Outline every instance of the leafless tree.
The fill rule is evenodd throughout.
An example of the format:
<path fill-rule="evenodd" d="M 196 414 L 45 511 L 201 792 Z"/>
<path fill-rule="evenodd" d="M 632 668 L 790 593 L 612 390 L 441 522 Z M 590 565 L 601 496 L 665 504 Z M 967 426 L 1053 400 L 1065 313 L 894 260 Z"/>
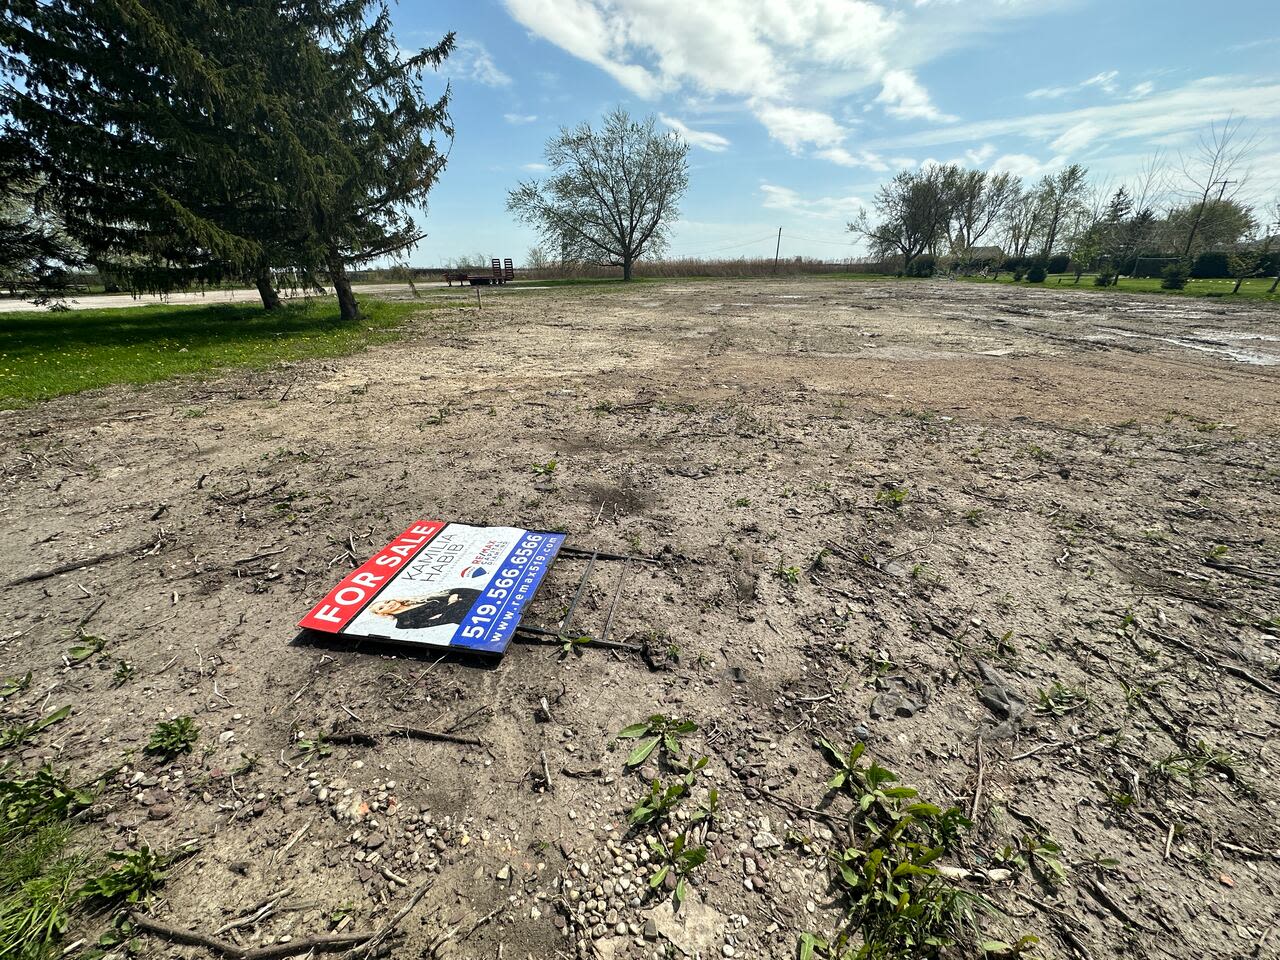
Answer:
<path fill-rule="evenodd" d="M 1002 220 L 1005 252 L 1009 258 L 1023 259 L 1027 256 L 1032 244 L 1040 230 L 1042 215 L 1039 199 L 1035 191 L 1027 189 L 1019 179 L 1012 182 L 1010 197 L 1006 203 Z"/>
<path fill-rule="evenodd" d="M 1038 185 L 1036 194 L 1041 212 L 1043 236 L 1041 256 L 1047 259 L 1052 254 L 1064 228 L 1076 214 L 1083 202 L 1087 186 L 1087 169 L 1078 164 L 1073 164 L 1054 174 L 1045 176 Z"/>
<path fill-rule="evenodd" d="M 1017 195 L 1018 182 L 1011 174 L 966 170 L 958 170 L 951 186 L 951 253 L 958 258 L 965 259 L 999 221 L 1008 205 Z"/>
<path fill-rule="evenodd" d="M 1195 211 L 1188 224 L 1182 254 L 1184 260 L 1190 259 L 1194 241 L 1201 227 L 1212 197 L 1219 203 L 1237 198 L 1241 193 L 1248 175 L 1247 166 L 1257 142 L 1254 136 L 1241 137 L 1241 121 L 1229 118 L 1221 126 L 1212 123 L 1207 133 L 1201 135 L 1196 149 L 1188 156 L 1180 156 L 1181 168 L 1186 180 L 1185 198 L 1188 204 L 1195 204 Z"/>
<path fill-rule="evenodd" d="M 660 252 L 667 240 L 669 227 L 678 214 L 677 203 L 688 187 L 688 145 L 676 132 L 658 132 L 654 116 L 637 123 L 620 106 L 607 115 L 598 131 L 585 122 L 574 129 L 564 128 L 546 144 L 546 160 L 554 173 L 544 181 L 524 181 L 508 195 L 508 210 L 540 232 L 544 246 L 561 251 L 563 260 L 622 267 L 624 280 L 631 280 L 634 263 L 643 256 Z"/>
<path fill-rule="evenodd" d="M 886 257 L 902 257 L 904 272 L 909 272 L 912 263 L 922 254 L 935 247 L 941 238 L 945 238 L 950 215 L 948 181 L 953 172 L 946 167 L 930 166 L 913 171 L 902 171 L 878 189 L 874 204 L 879 221 L 872 225 L 867 209 L 863 209 L 856 220 L 848 224 L 848 230 L 866 239 L 875 255 Z"/>

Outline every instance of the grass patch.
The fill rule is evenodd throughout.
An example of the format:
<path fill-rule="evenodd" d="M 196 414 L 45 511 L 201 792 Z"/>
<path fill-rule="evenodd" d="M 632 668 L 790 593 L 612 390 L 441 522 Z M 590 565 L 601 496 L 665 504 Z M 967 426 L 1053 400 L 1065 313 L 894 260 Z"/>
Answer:
<path fill-rule="evenodd" d="M 1043 283 L 1033 284 L 1024 280 L 1016 282 L 1016 286 L 1048 289 L 1069 288 L 1104 294 L 1113 292 L 1167 294 L 1198 297 L 1221 297 L 1227 299 L 1244 299 L 1280 302 L 1280 290 L 1273 294 L 1268 292 L 1275 277 L 1245 279 L 1238 294 L 1231 294 L 1236 281 L 1232 279 L 1189 279 L 1185 288 L 1178 290 L 1162 289 L 1160 278 L 1122 278 L 1116 286 L 1098 287 L 1093 284 L 1095 274 L 1083 274 L 1077 286 L 1074 273 L 1049 275 Z M 957 277 L 965 282 L 1015 284 L 1011 274 L 1006 273 L 995 279 L 987 277 Z"/>
<path fill-rule="evenodd" d="M 395 339 L 400 319 L 427 308 L 424 304 L 362 300 L 365 319 L 345 323 L 338 318 L 336 304 L 326 299 L 287 304 L 271 314 L 254 304 L 184 305 L 149 305 L 112 309 L 0 313 L 0 409 L 11 409 L 54 397 L 117 384 L 146 384 L 182 374 L 194 374 L 229 366 L 262 367 L 279 361 L 338 355 Z"/>

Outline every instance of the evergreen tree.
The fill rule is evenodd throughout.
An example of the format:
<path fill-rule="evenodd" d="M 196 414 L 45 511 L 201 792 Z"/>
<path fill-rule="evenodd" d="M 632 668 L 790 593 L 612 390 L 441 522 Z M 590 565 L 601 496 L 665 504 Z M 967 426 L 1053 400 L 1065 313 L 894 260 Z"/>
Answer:
<path fill-rule="evenodd" d="M 432 47 L 404 57 L 392 33 L 389 9 L 383 0 L 300 0 L 295 11 L 281 14 L 300 42 L 290 50 L 291 65 L 275 60 L 269 100 L 280 131 L 271 147 L 281 162 L 274 182 L 289 184 L 298 218 L 292 220 L 288 267 L 310 281 L 323 269 L 335 288 L 344 320 L 360 316 L 347 273 L 348 268 L 412 248 L 424 236 L 411 212 L 423 204 L 448 160 L 434 139 L 437 133 L 451 139 L 454 131 L 448 113 L 449 87 L 434 99 L 423 95 L 422 82 L 426 69 L 439 67 L 455 46 L 452 32 Z M 279 46 L 278 37 L 263 33 L 264 60 Z"/>
<path fill-rule="evenodd" d="M 244 160 L 227 134 L 244 78 L 226 70 L 199 45 L 225 34 L 234 17 L 229 6 L 197 0 L 7 0 L 0 15 L 0 68 L 6 80 L 0 90 L 0 165 L 25 182 L 39 183 L 69 235 L 82 246 L 87 260 L 116 275 L 133 291 L 162 291 L 242 274 L 259 258 L 257 244 L 227 229 L 220 221 Z"/>
<path fill-rule="evenodd" d="M 422 204 L 446 163 L 433 134 L 453 135 L 447 112 L 449 90 L 434 100 L 423 95 L 422 74 L 440 65 L 453 47 L 453 35 L 411 57 L 400 54 L 385 0 L 7 0 L 0 18 L 0 68 L 6 76 L 0 103 L 7 117 L 0 132 L 0 165 L 11 165 L 24 179 L 45 184 L 70 235 L 83 245 L 87 259 L 137 291 L 162 291 L 229 278 L 256 281 L 268 309 L 277 303 L 272 270 L 281 271 L 298 284 L 317 285 L 323 274 L 335 285 L 344 320 L 359 316 L 346 268 L 412 247 L 421 236 L 410 211 Z"/>

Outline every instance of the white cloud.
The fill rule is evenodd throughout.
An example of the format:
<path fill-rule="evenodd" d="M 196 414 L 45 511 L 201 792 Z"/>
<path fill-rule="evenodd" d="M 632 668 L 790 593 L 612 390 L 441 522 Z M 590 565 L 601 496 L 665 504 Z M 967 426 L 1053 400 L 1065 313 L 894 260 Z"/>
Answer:
<path fill-rule="evenodd" d="M 714 152 L 722 152 L 728 148 L 730 141 L 721 135 L 707 131 L 700 131 L 692 129 L 678 119 L 659 113 L 659 120 L 676 132 L 691 145 Z"/>
<path fill-rule="evenodd" d="M 1053 113 L 1040 113 L 946 126 L 878 140 L 864 144 L 870 150 L 910 149 L 952 143 L 969 143 L 1015 136 L 1050 145 L 1061 142 L 1062 148 L 1108 144 L 1131 139 L 1146 143 L 1174 142 L 1230 115 L 1253 123 L 1280 119 L 1280 83 L 1250 83 L 1237 77 L 1207 77 L 1162 93 L 1158 98 L 1121 101 Z"/>
<path fill-rule="evenodd" d="M 518 114 L 508 112 L 503 115 L 507 123 L 514 125 L 523 125 L 537 122 L 538 116 L 533 114 Z"/>
<path fill-rule="evenodd" d="M 522 165 L 520 169 L 530 172 L 544 172 L 551 168 L 546 164 L 539 162 L 530 162 Z"/>
<path fill-rule="evenodd" d="M 802 147 L 809 145 L 828 148 L 838 146 L 845 138 L 848 132 L 830 115 L 820 111 L 764 101 L 753 101 L 751 105 L 757 117 L 773 138 L 777 140 L 794 153 L 798 153 Z"/>
<path fill-rule="evenodd" d="M 793 152 L 830 151 L 843 145 L 848 133 L 829 108 L 836 99 L 879 88 L 880 102 L 892 115 L 915 120 L 946 121 L 908 64 L 896 61 L 911 10 L 865 0 L 696 0 L 504 0 L 511 15 L 529 31 L 608 73 L 630 92 L 645 99 L 676 92 L 705 101 L 732 100 L 748 107 L 773 138 Z M 832 151 L 828 158 L 838 163 L 851 156 Z"/>
<path fill-rule="evenodd" d="M 878 172 L 888 172 L 891 168 L 890 164 L 877 154 L 864 150 L 853 152 L 838 146 L 824 149 L 817 151 L 815 155 L 838 165 L 848 167 L 865 167 Z M 909 160 L 905 165 L 911 165 Z"/>
<path fill-rule="evenodd" d="M 1077 84 L 1061 86 L 1039 88 L 1026 93 L 1028 99 L 1056 99 L 1092 88 L 1099 89 L 1108 94 L 1114 94 L 1118 88 L 1114 82 L 1119 75 L 1119 70 L 1109 70 L 1097 74 Z"/>
<path fill-rule="evenodd" d="M 1126 96 L 1130 99 L 1142 99 L 1150 95 L 1155 89 L 1155 84 L 1150 81 L 1144 81 L 1132 86 Z"/>
<path fill-rule="evenodd" d="M 461 39 L 447 61 L 449 71 L 452 75 L 472 80 L 487 86 L 496 87 L 504 87 L 512 84 L 512 79 L 498 67 L 486 47 L 477 41 Z"/>
<path fill-rule="evenodd" d="M 1034 179 L 1061 168 L 1066 164 L 1066 158 L 1062 156 L 1056 156 L 1046 161 L 1042 161 L 1027 154 L 1015 153 L 1002 155 L 991 163 L 989 169 L 996 172 L 1006 172 L 1019 177 Z"/>
<path fill-rule="evenodd" d="M 1068 154 L 1075 153 L 1085 148 L 1091 143 L 1103 132 L 1101 125 L 1095 120 L 1087 119 L 1074 124 L 1053 140 L 1049 147 L 1055 151 Z"/>
<path fill-rule="evenodd" d="M 957 119 L 939 111 L 932 103 L 928 93 L 910 71 L 897 69 L 886 72 L 882 80 L 881 90 L 875 101 L 884 106 L 886 112 L 893 116 L 906 119 L 923 119 L 938 122 L 949 122 Z"/>
<path fill-rule="evenodd" d="M 784 212 L 795 215 L 827 220 L 848 219 L 855 216 L 868 205 L 857 196 L 835 197 L 826 197 L 807 199 L 794 190 L 790 188 L 763 182 L 759 190 L 763 197 L 762 204 L 765 208 Z M 850 236 L 850 244 L 854 243 L 854 238 Z"/>

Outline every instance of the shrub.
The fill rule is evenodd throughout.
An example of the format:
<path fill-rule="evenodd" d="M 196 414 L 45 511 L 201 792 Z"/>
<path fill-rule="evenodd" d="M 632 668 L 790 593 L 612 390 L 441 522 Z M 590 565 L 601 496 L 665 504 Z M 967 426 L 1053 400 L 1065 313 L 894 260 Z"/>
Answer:
<path fill-rule="evenodd" d="M 1161 288 L 1165 289 L 1178 290 L 1185 288 L 1188 277 L 1188 270 L 1184 263 L 1177 262 L 1167 265 L 1162 272 Z"/>
<path fill-rule="evenodd" d="M 907 269 L 907 275 L 913 277 L 929 277 L 933 276 L 938 262 L 934 256 L 923 254 L 913 260 Z"/>
<path fill-rule="evenodd" d="M 1206 251 L 1196 257 L 1190 271 L 1190 277 L 1198 279 L 1221 279 L 1230 277 L 1229 258 L 1227 253 L 1219 251 Z"/>
<path fill-rule="evenodd" d="M 1064 273 L 1068 271 L 1070 264 L 1070 258 L 1068 254 L 1056 254 L 1048 259 L 1046 267 L 1048 273 L 1055 274 Z"/>
<path fill-rule="evenodd" d="M 1047 274 L 1046 265 L 1044 261 L 1037 261 L 1031 265 L 1028 271 L 1027 276 L 1028 281 L 1032 283 L 1041 283 L 1045 281 Z"/>
<path fill-rule="evenodd" d="M 1115 272 L 1108 270 L 1102 270 L 1094 277 L 1094 285 L 1101 287 L 1107 287 L 1115 284 L 1117 277 Z"/>

